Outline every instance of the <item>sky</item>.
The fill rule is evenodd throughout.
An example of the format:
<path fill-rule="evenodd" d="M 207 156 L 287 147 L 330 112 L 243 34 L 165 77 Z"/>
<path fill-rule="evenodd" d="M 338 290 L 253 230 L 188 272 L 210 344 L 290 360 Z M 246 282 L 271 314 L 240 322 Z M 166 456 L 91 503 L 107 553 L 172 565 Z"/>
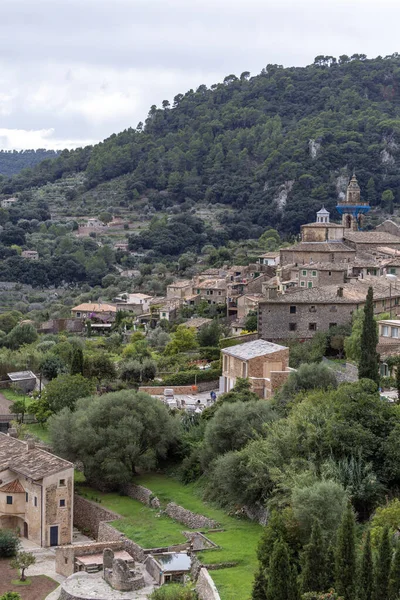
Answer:
<path fill-rule="evenodd" d="M 44 148 L 55 149 L 71 148 L 94 143 L 145 120 L 149 108 L 201 84 L 212 85 L 232 73 L 238 76 L 245 70 L 256 76 L 269 62 L 287 66 L 302 66 L 312 63 L 315 56 L 363 53 L 369 57 L 384 56 L 399 51 L 398 29 L 400 6 L 397 0 L 45 0 L 0 0 L 0 149 Z"/>

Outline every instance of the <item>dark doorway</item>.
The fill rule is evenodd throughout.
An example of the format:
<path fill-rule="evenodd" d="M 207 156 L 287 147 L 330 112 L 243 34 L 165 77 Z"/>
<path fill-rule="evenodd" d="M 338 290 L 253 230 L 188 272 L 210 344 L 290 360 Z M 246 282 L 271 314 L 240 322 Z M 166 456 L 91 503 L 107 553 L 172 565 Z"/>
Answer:
<path fill-rule="evenodd" d="M 50 529 L 50 546 L 57 546 L 58 544 L 58 526 L 51 526 Z"/>
<path fill-rule="evenodd" d="M 23 533 L 24 538 L 28 538 L 28 526 L 27 522 L 24 522 Z"/>

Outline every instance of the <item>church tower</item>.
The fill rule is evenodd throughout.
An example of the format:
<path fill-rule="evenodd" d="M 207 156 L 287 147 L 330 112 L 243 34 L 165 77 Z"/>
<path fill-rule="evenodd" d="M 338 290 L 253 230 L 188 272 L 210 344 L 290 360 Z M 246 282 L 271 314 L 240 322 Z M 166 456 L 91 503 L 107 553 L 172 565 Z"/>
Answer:
<path fill-rule="evenodd" d="M 363 216 L 371 209 L 368 203 L 361 201 L 360 187 L 357 181 L 355 173 L 353 173 L 347 188 L 345 201 L 339 202 L 336 207 L 338 211 L 342 216 L 342 224 L 345 229 L 350 229 L 356 231 L 361 228 Z"/>

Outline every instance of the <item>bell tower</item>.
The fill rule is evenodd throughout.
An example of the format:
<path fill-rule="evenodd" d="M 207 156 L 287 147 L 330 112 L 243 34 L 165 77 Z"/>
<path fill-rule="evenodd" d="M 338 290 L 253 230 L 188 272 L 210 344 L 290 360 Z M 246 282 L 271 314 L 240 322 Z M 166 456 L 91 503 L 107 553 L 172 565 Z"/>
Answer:
<path fill-rule="evenodd" d="M 360 188 L 354 171 L 353 174 L 348 185 L 346 193 L 346 197 L 344 201 L 338 203 L 336 208 L 342 216 L 342 224 L 345 229 L 356 231 L 361 228 L 363 217 L 370 209 L 368 202 L 361 201 L 361 197 Z"/>

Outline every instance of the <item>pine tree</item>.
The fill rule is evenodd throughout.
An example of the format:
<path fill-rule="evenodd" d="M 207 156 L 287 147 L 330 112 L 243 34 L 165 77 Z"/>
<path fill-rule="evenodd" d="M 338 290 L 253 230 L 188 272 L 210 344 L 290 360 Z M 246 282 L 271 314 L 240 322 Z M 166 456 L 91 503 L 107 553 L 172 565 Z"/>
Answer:
<path fill-rule="evenodd" d="M 374 582 L 373 571 L 373 562 L 371 546 L 371 542 L 370 531 L 368 531 L 365 540 L 361 561 L 358 583 L 358 600 L 372 600 L 374 587 L 373 586 Z"/>
<path fill-rule="evenodd" d="M 74 347 L 72 354 L 71 365 L 70 371 L 71 375 L 82 374 L 83 374 L 83 363 L 84 365 L 83 354 L 82 349 L 78 347 Z"/>
<path fill-rule="evenodd" d="M 288 546 L 284 541 L 278 540 L 274 545 L 270 563 L 268 575 L 267 596 L 267 600 L 297 600 L 299 596 L 297 585 L 295 581 L 295 574 L 290 564 Z"/>
<path fill-rule="evenodd" d="M 378 341 L 377 328 L 373 313 L 373 289 L 371 286 L 368 291 L 368 292 L 364 309 L 364 320 L 361 338 L 361 354 L 358 369 L 359 378 L 368 378 L 379 384 L 379 373 L 378 356 L 376 350 Z"/>
<path fill-rule="evenodd" d="M 341 523 L 338 530 L 335 560 L 336 573 L 335 580 L 335 588 L 338 594 L 346 600 L 354 600 L 356 589 L 356 563 L 355 540 L 355 520 L 353 511 L 350 503 L 343 514 Z"/>
<path fill-rule="evenodd" d="M 382 533 L 376 563 L 375 586 L 374 600 L 387 600 L 388 596 L 390 572 L 392 560 L 392 549 L 389 534 L 389 528 L 385 527 Z"/>
<path fill-rule="evenodd" d="M 309 543 L 305 546 L 302 558 L 302 569 L 301 586 L 303 592 L 320 592 L 325 591 L 326 579 L 326 564 L 325 545 L 322 536 L 321 528 L 319 522 L 315 521 L 313 526 Z"/>
<path fill-rule="evenodd" d="M 397 600 L 400 596 L 400 546 L 398 545 L 392 562 L 390 574 L 389 589 L 389 600 Z"/>

